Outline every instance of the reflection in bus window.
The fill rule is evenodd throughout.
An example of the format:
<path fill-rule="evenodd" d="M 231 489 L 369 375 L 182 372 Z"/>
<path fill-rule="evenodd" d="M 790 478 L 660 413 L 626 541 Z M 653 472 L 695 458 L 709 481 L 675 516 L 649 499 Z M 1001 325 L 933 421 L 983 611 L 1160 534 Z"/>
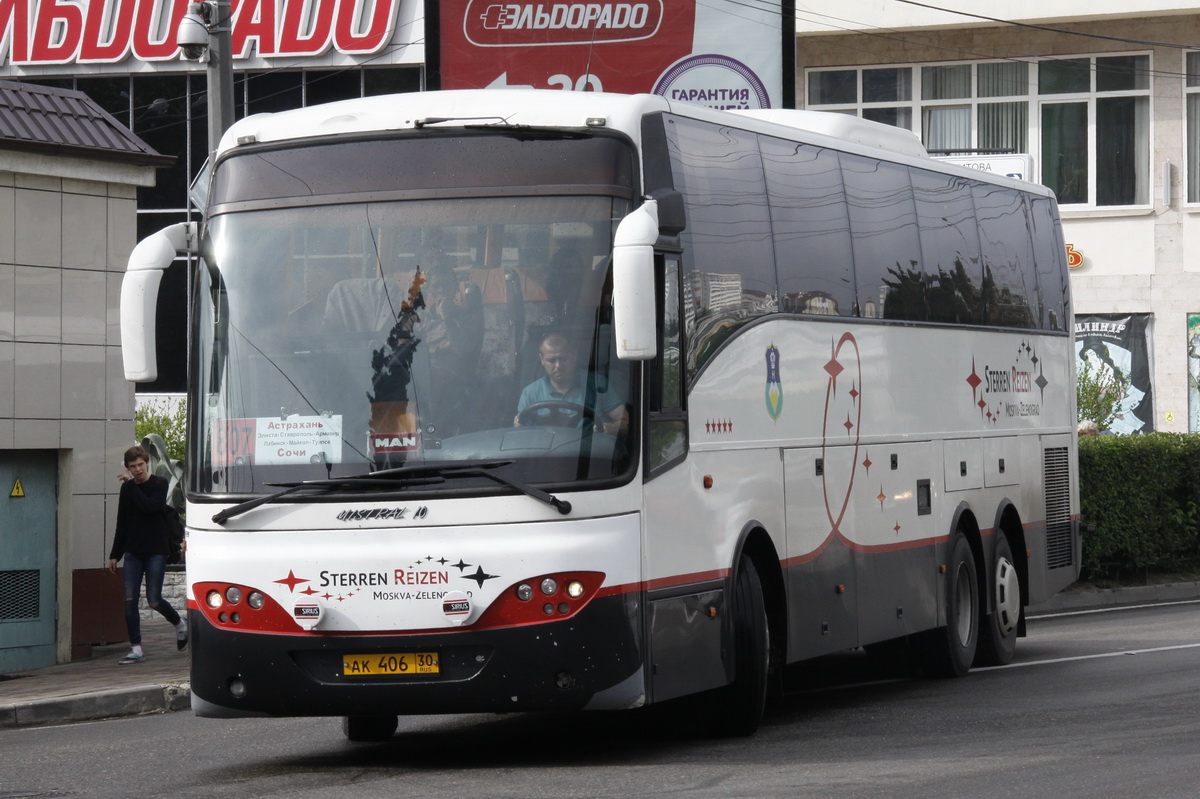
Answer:
<path fill-rule="evenodd" d="M 918 214 L 923 262 L 924 297 L 929 309 L 929 321 L 959 324 L 979 324 L 982 320 L 981 294 L 982 272 L 977 224 L 970 182 L 960 177 L 912 168 L 911 173 Z"/>
<path fill-rule="evenodd" d="M 781 311 L 793 313 L 831 315 L 851 315 L 854 307 L 853 270 L 849 223 L 838 156 L 834 150 L 761 136 L 762 152 L 771 207 L 776 259 L 778 263 Z"/>
<path fill-rule="evenodd" d="M 696 368 L 745 322 L 777 310 L 777 286 L 762 161 L 754 133 L 677 118 L 667 118 L 667 132 L 676 189 L 683 193 L 689 221 L 682 236 L 692 261 L 685 266 L 685 311 L 692 334 L 688 362 Z"/>

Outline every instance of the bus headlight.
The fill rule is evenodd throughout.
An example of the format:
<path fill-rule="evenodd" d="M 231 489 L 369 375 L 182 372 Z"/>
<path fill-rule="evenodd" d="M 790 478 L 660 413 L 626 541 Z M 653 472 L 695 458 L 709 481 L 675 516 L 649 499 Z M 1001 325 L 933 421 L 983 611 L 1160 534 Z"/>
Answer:
<path fill-rule="evenodd" d="M 247 604 L 253 609 L 257 610 L 262 608 L 265 603 L 265 597 L 261 592 L 253 591 L 247 597 Z"/>
<path fill-rule="evenodd" d="M 558 582 L 552 577 L 547 577 L 542 580 L 540 586 L 542 593 L 548 596 L 554 595 L 558 590 Z"/>
<path fill-rule="evenodd" d="M 215 590 L 210 590 L 206 596 L 206 601 L 209 607 L 213 609 L 220 608 L 224 602 L 224 600 L 220 592 Z"/>
<path fill-rule="evenodd" d="M 523 583 L 517 586 L 516 593 L 519 600 L 528 601 L 533 597 L 533 588 L 527 583 Z"/>
<path fill-rule="evenodd" d="M 225 598 L 230 604 L 236 604 L 240 602 L 242 598 L 242 593 L 239 587 L 231 586 L 226 589 Z"/>
<path fill-rule="evenodd" d="M 572 580 L 567 585 L 566 592 L 569 597 L 573 599 L 578 599 L 584 594 L 585 590 L 583 583 L 577 580 Z"/>

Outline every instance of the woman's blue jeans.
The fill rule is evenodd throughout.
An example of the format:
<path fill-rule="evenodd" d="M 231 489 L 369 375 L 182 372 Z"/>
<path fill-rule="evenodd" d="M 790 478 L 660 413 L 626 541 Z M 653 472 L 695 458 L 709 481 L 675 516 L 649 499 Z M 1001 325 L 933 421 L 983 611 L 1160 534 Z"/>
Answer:
<path fill-rule="evenodd" d="M 173 625 L 177 625 L 181 620 L 179 614 L 162 596 L 166 562 L 166 555 L 146 555 L 126 552 L 124 556 L 125 618 L 131 646 L 141 644 L 140 620 L 138 604 L 143 575 L 146 583 L 146 595 L 148 606 L 160 614 Z"/>

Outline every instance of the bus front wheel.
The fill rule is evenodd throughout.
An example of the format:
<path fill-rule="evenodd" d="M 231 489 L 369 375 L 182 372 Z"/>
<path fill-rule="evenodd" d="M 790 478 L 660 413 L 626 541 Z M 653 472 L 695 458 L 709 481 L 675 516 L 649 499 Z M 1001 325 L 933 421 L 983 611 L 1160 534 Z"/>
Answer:
<path fill-rule="evenodd" d="M 390 740 L 395 734 L 398 724 L 398 716 L 392 715 L 390 716 L 349 716 L 343 718 L 343 731 L 347 740 L 351 742 L 374 742 Z"/>
<path fill-rule="evenodd" d="M 715 731 L 724 736 L 750 736 L 757 730 L 763 716 L 768 686 L 769 653 L 770 649 L 769 628 L 761 579 L 751 558 L 743 556 L 740 561 L 735 579 L 732 608 L 733 632 L 734 682 L 720 691 Z"/>

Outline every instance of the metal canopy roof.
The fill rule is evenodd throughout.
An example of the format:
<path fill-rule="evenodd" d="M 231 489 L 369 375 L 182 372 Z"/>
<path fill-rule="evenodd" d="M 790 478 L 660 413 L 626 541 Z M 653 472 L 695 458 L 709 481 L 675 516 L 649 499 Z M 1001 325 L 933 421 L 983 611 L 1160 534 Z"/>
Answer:
<path fill-rule="evenodd" d="M 0 80 L 0 150 L 15 150 L 52 155 L 60 155 L 150 166 L 171 166 L 176 159 L 172 156 L 161 155 L 100 107 L 83 92 L 20 82 Z"/>

